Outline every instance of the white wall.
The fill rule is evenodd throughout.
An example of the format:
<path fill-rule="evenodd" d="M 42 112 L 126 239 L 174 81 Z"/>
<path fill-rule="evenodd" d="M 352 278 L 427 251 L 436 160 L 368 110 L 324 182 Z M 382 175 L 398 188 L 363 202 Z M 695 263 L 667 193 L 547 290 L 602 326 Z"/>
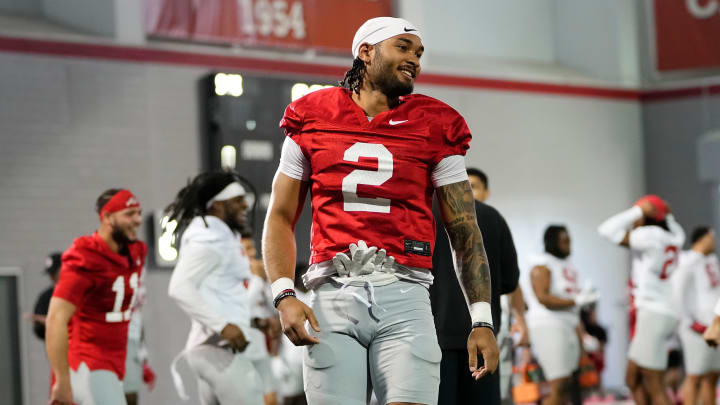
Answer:
<path fill-rule="evenodd" d="M 632 204 L 644 191 L 642 120 L 640 106 L 636 103 L 544 95 L 426 87 L 419 90 L 440 98 L 455 106 L 465 117 L 474 135 L 466 164 L 482 168 L 489 177 L 491 196 L 487 202 L 497 208 L 505 217 L 513 233 L 522 270 L 526 277 L 528 257 L 542 250 L 542 234 L 549 223 L 562 223 L 568 225 L 573 245 L 572 261 L 577 265 L 582 279 L 591 279 L 603 294 L 599 308 L 600 322 L 608 328 L 610 341 L 606 355 L 607 365 L 604 384 L 617 387 L 623 385 L 627 336 L 627 279 L 629 264 L 627 252 L 601 239 L 596 232 L 597 226 L 606 218 Z"/>
<path fill-rule="evenodd" d="M 649 192 L 658 194 L 669 201 L 675 214 L 689 236 L 693 228 L 699 225 L 712 225 L 713 220 L 720 217 L 720 201 L 714 202 L 714 189 L 712 184 L 701 181 L 698 175 L 698 166 L 697 143 L 700 137 L 710 131 L 720 129 L 720 96 L 704 96 L 646 103 L 643 107 L 643 114 L 645 130 L 647 183 Z"/>
<path fill-rule="evenodd" d="M 620 84 L 636 86 L 640 84 L 640 34 L 638 14 L 640 10 L 636 1 L 617 0 L 597 1 L 589 0 L 553 0 L 554 12 L 553 27 L 557 62 L 565 66 L 572 67 L 591 76 Z"/>
<path fill-rule="evenodd" d="M 397 2 L 397 14 L 414 22 L 422 29 L 426 48 L 426 66 L 431 70 L 450 71 L 499 77 L 510 77 L 555 82 L 600 82 L 617 86 L 637 86 L 641 79 L 640 48 L 644 45 L 639 37 L 645 31 L 639 13 L 643 11 L 637 1 L 615 0 L 604 1 L 582 0 L 494 1 L 490 0 L 442 2 L 435 0 L 402 0 Z"/>
<path fill-rule="evenodd" d="M 398 14 L 409 19 L 423 30 L 424 43 L 431 56 L 462 55 L 470 59 L 480 57 L 499 59 L 514 59 L 550 62 L 554 60 L 554 54 L 551 0 L 541 0 L 530 2 L 519 0 L 509 0 L 500 2 L 491 0 L 463 1 L 408 0 L 399 2 Z"/>

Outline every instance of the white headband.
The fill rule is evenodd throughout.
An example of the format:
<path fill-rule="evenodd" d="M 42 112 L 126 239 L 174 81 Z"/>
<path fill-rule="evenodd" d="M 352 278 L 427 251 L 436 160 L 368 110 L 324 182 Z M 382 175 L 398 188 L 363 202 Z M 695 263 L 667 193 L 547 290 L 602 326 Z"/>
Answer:
<path fill-rule="evenodd" d="M 245 189 L 240 183 L 236 182 L 232 182 L 226 186 L 226 187 L 207 202 L 206 208 L 210 208 L 214 201 L 225 201 L 237 197 L 246 195 Z"/>
<path fill-rule="evenodd" d="M 421 33 L 415 26 L 408 21 L 400 18 L 388 17 L 378 17 L 367 20 L 356 32 L 352 44 L 352 50 L 353 58 L 357 58 L 360 46 L 364 43 L 374 45 L 380 42 L 395 36 L 403 34 L 411 34 L 417 36 L 422 41 Z"/>

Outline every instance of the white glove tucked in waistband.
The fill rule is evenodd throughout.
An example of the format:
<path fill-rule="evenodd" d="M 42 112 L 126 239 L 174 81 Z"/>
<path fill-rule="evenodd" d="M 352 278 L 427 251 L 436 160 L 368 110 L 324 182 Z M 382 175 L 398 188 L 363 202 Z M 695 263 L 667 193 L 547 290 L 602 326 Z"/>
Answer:
<path fill-rule="evenodd" d="M 394 256 L 387 256 L 386 249 L 379 249 L 374 246 L 368 247 L 364 240 L 359 240 L 357 244 L 353 243 L 349 244 L 350 256 L 344 253 L 337 253 L 332 260 L 333 265 L 340 276 L 356 276 L 370 274 L 377 271 L 393 273 L 395 260 Z"/>

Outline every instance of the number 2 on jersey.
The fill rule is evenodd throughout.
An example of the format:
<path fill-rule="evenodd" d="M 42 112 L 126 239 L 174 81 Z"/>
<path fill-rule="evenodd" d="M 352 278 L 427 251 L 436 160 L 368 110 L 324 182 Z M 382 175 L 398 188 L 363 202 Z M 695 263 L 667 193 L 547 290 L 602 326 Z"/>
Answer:
<path fill-rule="evenodd" d="M 671 272 L 675 268 L 667 269 L 672 265 L 676 264 L 678 259 L 678 251 L 676 246 L 668 246 L 665 250 L 665 252 L 667 259 L 664 263 L 662 269 L 660 276 L 660 280 L 664 280 L 668 278 L 669 274 L 668 269 Z"/>
<path fill-rule="evenodd" d="M 390 213 L 390 199 L 382 198 L 359 197 L 357 194 L 357 185 L 380 186 L 392 177 L 393 171 L 393 155 L 384 145 L 359 142 L 354 144 L 345 151 L 343 160 L 353 162 L 358 162 L 360 157 L 373 158 L 377 158 L 378 162 L 378 166 L 377 171 L 357 169 L 349 173 L 342 181 L 342 187 L 345 211 L 358 211 L 384 213 Z"/>
<path fill-rule="evenodd" d="M 136 272 L 131 275 L 129 279 L 129 284 L 133 291 L 133 293 L 127 310 L 122 311 L 122 306 L 125 295 L 125 281 L 123 276 L 118 276 L 112 286 L 112 291 L 115 292 L 115 299 L 112 312 L 106 313 L 106 322 L 112 323 L 116 322 L 127 321 L 130 319 L 133 307 L 135 302 L 138 285 L 138 273 Z"/>

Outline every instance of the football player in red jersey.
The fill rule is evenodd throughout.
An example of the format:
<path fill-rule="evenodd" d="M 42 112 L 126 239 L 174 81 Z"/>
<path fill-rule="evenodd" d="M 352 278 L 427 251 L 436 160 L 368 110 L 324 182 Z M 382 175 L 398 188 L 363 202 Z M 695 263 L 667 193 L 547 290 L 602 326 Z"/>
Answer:
<path fill-rule="evenodd" d="M 95 204 L 101 224 L 94 234 L 77 238 L 63 255 L 60 276 L 51 300 L 47 320 L 46 345 L 54 382 L 52 386 L 50 400 L 51 405 L 89 404 L 118 405 L 126 404 L 122 383 L 124 377 L 129 323 L 146 255 L 146 245 L 137 239 L 137 233 L 142 221 L 140 205 L 136 197 L 127 189 L 111 189 L 102 193 Z"/>
<path fill-rule="evenodd" d="M 274 183 L 264 231 L 264 259 L 285 334 L 296 345 L 308 345 L 304 358 L 305 391 L 310 404 L 365 404 L 369 390 L 367 375 L 380 404 L 435 404 L 438 400 L 440 349 L 437 342 L 427 287 L 432 283 L 432 253 L 436 229 L 431 209 L 433 195 L 437 192 L 441 214 L 459 266 L 459 279 L 469 302 L 473 328 L 468 338 L 469 372 L 477 379 L 497 369 L 498 357 L 490 309 L 490 275 L 463 158 L 472 136 L 462 116 L 446 104 L 426 96 L 412 93 L 414 82 L 420 72 L 420 59 L 424 49 L 419 30 L 406 20 L 382 16 L 367 21 L 358 30 L 353 41 L 354 64 L 339 87 L 316 91 L 288 105 L 280 125 L 287 135 Z M 304 277 L 305 285 L 314 291 L 310 307 L 295 298 L 292 282 L 295 262 L 294 226 L 309 188 L 312 196 L 311 267 Z M 478 366 L 479 354 L 485 362 Z M 304 328 L 307 320 L 313 330 Z"/>

